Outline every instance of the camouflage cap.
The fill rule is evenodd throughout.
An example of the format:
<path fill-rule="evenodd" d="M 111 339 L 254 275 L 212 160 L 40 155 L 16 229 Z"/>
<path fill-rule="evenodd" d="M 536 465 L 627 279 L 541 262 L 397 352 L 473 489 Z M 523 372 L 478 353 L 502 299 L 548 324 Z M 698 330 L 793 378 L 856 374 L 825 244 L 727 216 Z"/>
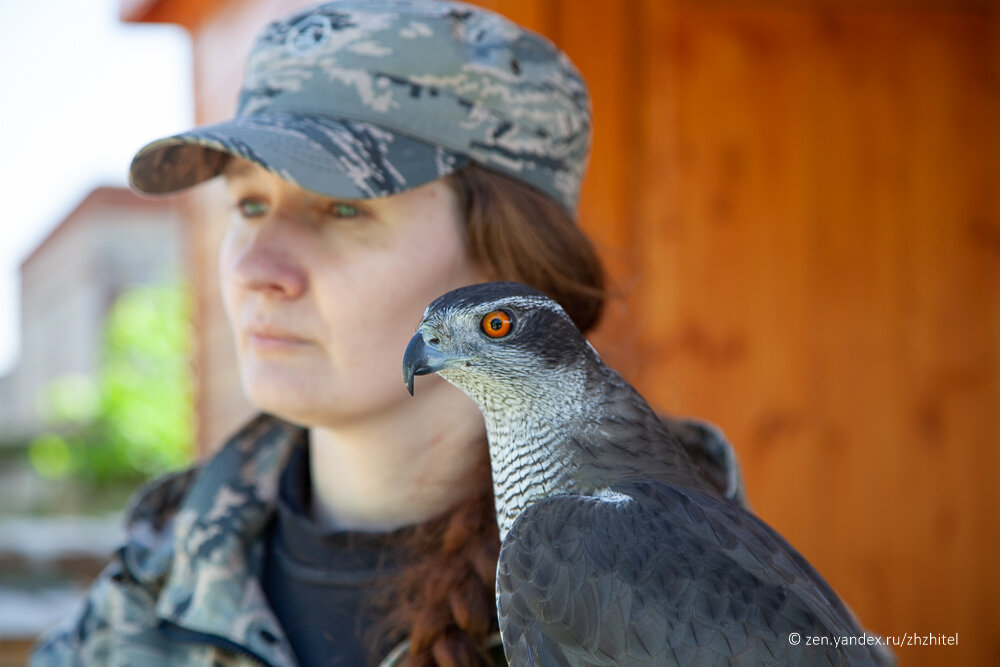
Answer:
<path fill-rule="evenodd" d="M 130 175 L 133 187 L 144 193 L 170 193 L 219 175 L 230 155 L 247 159 L 302 187 L 331 197 L 368 198 L 393 194 L 449 174 L 472 160 L 537 188 L 574 213 L 589 152 L 591 128 L 590 99 L 582 77 L 566 56 L 547 40 L 494 13 L 462 3 L 439 0 L 337 0 L 302 11 L 268 26 L 258 37 L 251 52 L 235 118 L 156 141 L 142 148 L 133 159 Z"/>

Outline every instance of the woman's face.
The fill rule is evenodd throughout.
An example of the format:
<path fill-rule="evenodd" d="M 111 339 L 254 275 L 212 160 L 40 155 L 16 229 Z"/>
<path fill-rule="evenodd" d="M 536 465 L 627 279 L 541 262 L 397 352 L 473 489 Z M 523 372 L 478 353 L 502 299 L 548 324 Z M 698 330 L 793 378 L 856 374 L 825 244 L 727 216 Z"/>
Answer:
<path fill-rule="evenodd" d="M 460 217 L 452 189 L 441 179 L 394 196 L 371 200 L 337 200 L 309 193 L 248 162 L 233 159 L 224 174 L 232 205 L 230 222 L 221 248 L 220 267 L 224 304 L 233 329 L 244 391 L 257 408 L 309 426 L 329 426 L 382 413 L 409 398 L 401 378 L 401 357 L 427 303 L 448 290 L 484 280 L 467 255 Z"/>

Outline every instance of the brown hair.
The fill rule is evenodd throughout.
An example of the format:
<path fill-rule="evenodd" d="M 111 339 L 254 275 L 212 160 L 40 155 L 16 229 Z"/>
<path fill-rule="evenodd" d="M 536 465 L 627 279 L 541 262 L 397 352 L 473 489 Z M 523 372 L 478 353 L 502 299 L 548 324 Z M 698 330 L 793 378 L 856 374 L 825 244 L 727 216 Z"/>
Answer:
<path fill-rule="evenodd" d="M 493 280 L 514 280 L 535 287 L 560 303 L 581 330 L 586 332 L 596 326 L 602 313 L 606 294 L 603 266 L 591 242 L 568 213 L 552 199 L 510 177 L 476 165 L 471 165 L 448 177 L 466 221 L 467 247 L 471 257 Z"/>
<path fill-rule="evenodd" d="M 389 611 L 374 630 L 380 640 L 407 637 L 411 645 L 404 663 L 407 667 L 473 667 L 486 658 L 487 640 L 498 630 L 494 591 L 499 542 L 487 448 L 484 439 L 481 466 L 472 473 L 476 483 L 471 495 L 437 518 L 418 527 L 408 541 L 409 560 L 401 573 L 385 582 L 383 599 Z M 605 300 L 603 266 L 592 244 L 561 205 L 519 181 L 473 164 L 448 177 L 465 220 L 468 252 L 491 279 L 520 281 L 539 289 L 560 303 L 583 332 L 595 327 L 600 317 Z"/>

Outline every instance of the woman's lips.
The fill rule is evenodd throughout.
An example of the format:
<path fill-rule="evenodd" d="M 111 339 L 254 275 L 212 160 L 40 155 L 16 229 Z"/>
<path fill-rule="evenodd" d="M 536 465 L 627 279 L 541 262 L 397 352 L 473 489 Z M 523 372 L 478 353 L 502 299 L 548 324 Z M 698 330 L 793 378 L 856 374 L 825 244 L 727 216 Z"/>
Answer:
<path fill-rule="evenodd" d="M 247 341 L 250 346 L 258 350 L 265 350 L 274 351 L 298 348 L 310 344 L 309 340 L 288 331 L 271 327 L 250 327 L 247 331 Z"/>

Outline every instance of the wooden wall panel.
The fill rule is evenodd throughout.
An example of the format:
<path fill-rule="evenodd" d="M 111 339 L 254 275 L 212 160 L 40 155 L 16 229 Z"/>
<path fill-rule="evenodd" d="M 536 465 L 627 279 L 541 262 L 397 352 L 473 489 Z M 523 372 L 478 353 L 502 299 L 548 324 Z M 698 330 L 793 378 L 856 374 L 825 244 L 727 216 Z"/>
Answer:
<path fill-rule="evenodd" d="M 998 569 L 990 563 L 998 545 L 998 354 L 997 151 L 997 63 L 991 47 L 997 16 L 977 11 L 796 11 L 740 7 L 704 9 L 649 1 L 642 5 L 642 135 L 648 138 L 637 176 L 642 206 L 635 233 L 643 279 L 633 296 L 644 364 L 633 379 L 662 408 L 710 418 L 724 427 L 741 453 L 753 505 L 816 564 L 871 628 L 883 634 L 960 632 L 960 648 L 907 647 L 898 650 L 905 664 L 994 664 L 1000 653 Z"/>
<path fill-rule="evenodd" d="M 602 254 L 609 277 L 608 289 L 611 294 L 624 296 L 632 291 L 638 282 L 635 245 L 633 237 L 637 207 L 632 179 L 637 157 L 637 128 L 638 106 L 636 44 L 633 36 L 637 7 L 635 3 L 594 3 L 581 12 L 579 3 L 572 0 L 558 2 L 557 22 L 549 36 L 563 48 L 584 74 L 593 102 L 593 143 L 586 184 L 580 203 L 580 223 Z M 623 297 L 609 300 L 600 329 L 593 338 L 608 363 L 626 372 L 637 370 L 633 352 L 637 337 L 628 300 Z"/>

